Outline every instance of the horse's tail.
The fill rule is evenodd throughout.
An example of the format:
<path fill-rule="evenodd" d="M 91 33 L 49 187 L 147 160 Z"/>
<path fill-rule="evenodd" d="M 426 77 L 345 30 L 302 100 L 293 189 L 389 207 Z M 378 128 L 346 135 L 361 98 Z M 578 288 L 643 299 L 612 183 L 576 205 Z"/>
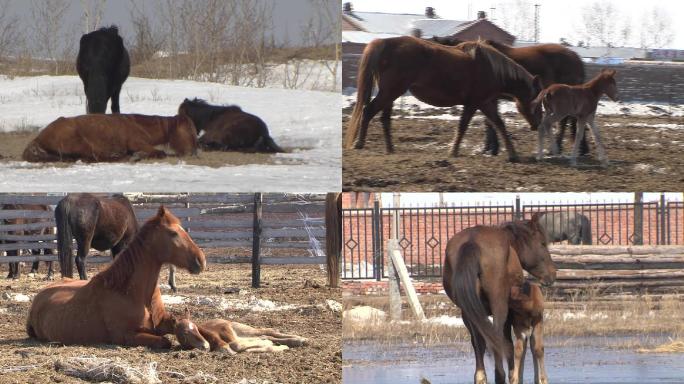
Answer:
<path fill-rule="evenodd" d="M 501 356 L 508 357 L 508 352 L 504 346 L 503 335 L 498 335 L 488 317 L 488 312 L 484 306 L 479 296 L 480 284 L 479 278 L 480 272 L 480 266 L 479 261 L 481 254 L 481 249 L 474 241 L 468 241 L 461 246 L 458 252 L 457 262 L 454 269 L 453 284 L 453 290 L 452 295 L 456 300 L 462 312 L 462 317 L 471 323 L 484 338 L 489 349 Z"/>
<path fill-rule="evenodd" d="M 356 138 L 362 119 L 364 107 L 370 102 L 374 85 L 377 80 L 380 58 L 385 46 L 385 41 L 382 39 L 375 39 L 367 45 L 360 60 L 357 75 L 357 101 L 351 116 L 346 138 L 345 147 L 351 148 Z"/>
<path fill-rule="evenodd" d="M 592 243 L 591 224 L 590 219 L 583 215 L 581 215 L 581 244 L 586 245 L 591 245 Z"/>
<path fill-rule="evenodd" d="M 66 277 L 73 278 L 72 235 L 70 226 L 69 213 L 71 204 L 69 199 L 65 198 L 59 202 L 55 210 L 55 216 L 57 231 L 58 261 L 59 260 L 62 277 Z"/>
<path fill-rule="evenodd" d="M 281 152 L 285 152 L 280 146 L 276 144 L 272 137 L 269 135 L 264 135 L 266 136 L 262 136 L 262 140 L 260 140 L 260 146 L 259 150 L 265 152 L 276 153 Z"/>

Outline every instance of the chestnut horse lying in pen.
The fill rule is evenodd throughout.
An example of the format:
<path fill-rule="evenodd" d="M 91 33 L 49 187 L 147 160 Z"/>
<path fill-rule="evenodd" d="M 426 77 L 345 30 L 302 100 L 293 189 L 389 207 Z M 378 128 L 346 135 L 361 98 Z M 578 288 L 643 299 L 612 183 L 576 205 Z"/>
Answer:
<path fill-rule="evenodd" d="M 618 98 L 616 82 L 614 78 L 616 71 L 611 69 L 603 69 L 599 74 L 585 84 L 572 86 L 563 84 L 555 84 L 543 90 L 533 102 L 536 109 L 539 105 L 543 105 L 545 112 L 541 126 L 538 131 L 538 150 L 537 159 L 541 160 L 543 156 L 543 148 L 544 134 L 550 134 L 552 124 L 568 116 L 572 116 L 578 119 L 578 130 L 571 158 L 571 165 L 576 166 L 580 142 L 583 138 L 585 126 L 588 122 L 593 133 L 598 152 L 598 157 L 603 167 L 607 167 L 608 162 L 602 142 L 600 132 L 595 123 L 595 115 L 599 99 L 604 93 L 615 102 Z M 556 156 L 560 151 L 556 142 L 551 139 L 550 152 Z"/>
<path fill-rule="evenodd" d="M 255 353 L 270 352 L 280 352 L 293 347 L 299 347 L 305 345 L 308 341 L 307 339 L 296 335 L 285 334 L 270 328 L 255 328 L 245 324 L 221 319 L 210 320 L 202 323 L 198 327 L 190 318 L 187 308 L 184 316 L 176 320 L 174 327 L 174 333 L 183 349 L 201 349 L 228 353 L 233 354 L 243 352 Z"/>
<path fill-rule="evenodd" d="M 545 369 L 544 362 L 543 331 L 543 321 L 544 299 L 541 289 L 538 285 L 526 281 L 521 287 L 514 287 L 511 294 L 509 318 L 511 325 L 506 327 L 508 339 L 512 340 L 510 332 L 512 326 L 515 337 L 513 365 L 509 365 L 509 384 L 523 384 L 524 363 L 528 338 L 532 351 L 535 377 L 534 384 L 547 384 L 548 380 Z"/>
<path fill-rule="evenodd" d="M 491 40 L 484 41 L 522 66 L 531 74 L 539 76 L 545 88 L 556 83 L 573 85 L 582 84 L 585 80 L 585 71 L 584 64 L 578 54 L 570 49 L 559 44 L 538 44 L 521 47 L 513 47 Z M 495 131 L 490 122 L 485 120 L 486 132 L 485 153 L 498 154 L 499 146 Z M 568 117 L 560 120 L 560 130 L 556 138 L 559 147 L 561 147 L 566 126 L 569 121 L 571 127 L 571 133 L 574 140 L 576 133 L 576 118 Z M 431 40 L 449 46 L 458 46 L 466 41 L 450 36 L 443 37 L 432 37 Z M 581 154 L 587 154 L 589 150 L 585 137 L 581 142 Z"/>
<path fill-rule="evenodd" d="M 61 117 L 51 123 L 39 133 L 37 137 L 29 143 L 22 156 L 24 160 L 32 162 L 81 161 L 92 162 L 119 161 L 128 159 L 157 158 L 165 158 L 167 153 L 154 147 L 158 145 L 169 144 L 178 156 L 183 156 L 196 153 L 197 145 L 197 133 L 192 120 L 186 116 L 179 115 L 171 117 L 117 114 L 113 115 L 93 114 L 67 118 Z"/>
<path fill-rule="evenodd" d="M 449 240 L 445 253 L 445 262 L 443 272 L 443 283 L 446 294 L 461 309 L 463 321 L 470 334 L 476 360 L 475 384 L 483 384 L 487 382 L 484 366 L 484 355 L 486 346 L 494 355 L 496 384 L 505 383 L 505 373 L 503 369 L 502 358 L 507 358 L 512 367 L 512 346 L 510 340 L 503 339 L 509 312 L 511 290 L 524 284 L 523 269 L 539 279 L 545 285 L 551 285 L 556 279 L 556 268 L 548 252 L 545 233 L 539 224 L 539 214 L 535 213 L 530 220 L 510 222 L 498 227 L 478 226 L 468 228 L 458 233 Z M 493 318 L 493 325 L 488 318 L 490 314 Z"/>
<path fill-rule="evenodd" d="M 14 236 L 39 235 L 54 235 L 54 227 L 44 227 L 36 229 L 18 229 L 9 231 L 5 234 L 0 234 L 0 243 L 10 244 L 20 242 L 17 240 L 8 240 Z M 36 204 L 5 204 L 0 206 L 0 210 L 22 210 L 45 211 L 51 211 L 50 207 L 46 205 Z M 45 222 L 49 221 L 49 219 L 41 218 L 13 218 L 11 219 L 3 219 L 1 222 L 6 225 L 22 225 Z M 9 272 L 7 276 L 8 279 L 18 279 L 20 275 L 20 262 L 9 263 Z M 46 279 L 50 281 L 53 277 L 53 261 L 47 261 L 48 270 Z M 39 260 L 32 263 L 31 273 L 37 273 L 39 266 Z M 43 248 L 44 255 L 52 255 L 56 253 L 53 248 Z M 20 255 L 18 250 L 6 250 L 7 256 L 18 256 Z M 31 250 L 32 255 L 36 256 L 40 254 L 40 248 L 35 248 Z M 6 235 L 5 239 L 1 239 L 3 235 Z"/>
<path fill-rule="evenodd" d="M 458 132 L 451 150 L 451 155 L 455 157 L 469 123 L 476 111 L 480 110 L 495 126 L 505 143 L 510 162 L 518 160 L 513 144 L 497 111 L 497 99 L 502 95 L 509 95 L 515 99 L 518 110 L 535 130 L 541 119 L 540 111 L 530 108 L 531 102 L 542 88 L 541 80 L 529 74 L 523 67 L 485 43 L 476 41 L 470 49 L 463 50 L 407 36 L 374 40 L 367 45 L 359 63 L 357 101 L 353 111 L 347 133 L 345 147 L 361 149 L 364 145 L 369 122 L 377 113 L 382 111 L 382 121 L 387 153 L 394 152 L 391 137 L 391 113 L 393 102 L 407 91 L 423 102 L 440 107 L 463 105 Z M 373 88 L 377 84 L 378 94 L 371 100 Z"/>
<path fill-rule="evenodd" d="M 42 341 L 52 341 L 67 344 L 94 344 L 105 343 L 132 346 L 145 346 L 153 348 L 170 348 L 171 342 L 162 336 L 159 326 L 170 321 L 171 315 L 165 311 L 158 285 L 158 278 L 162 264 L 171 264 L 197 274 L 206 268 L 205 255 L 182 228 L 178 219 L 161 206 L 156 215 L 146 222 L 126 249 L 120 253 L 111 265 L 88 281 L 67 279 L 50 285 L 39 292 L 32 301 L 27 323 L 27 334 Z"/>
<path fill-rule="evenodd" d="M 198 135 L 204 130 L 204 134 L 199 139 L 200 146 L 205 149 L 214 150 L 236 150 L 273 153 L 284 152 L 275 142 L 270 135 L 268 128 L 263 120 L 256 116 L 243 111 L 239 106 L 214 106 L 201 99 L 196 98 L 192 100 L 185 99 L 179 107 L 178 114 L 189 116 L 194 122 Z"/>

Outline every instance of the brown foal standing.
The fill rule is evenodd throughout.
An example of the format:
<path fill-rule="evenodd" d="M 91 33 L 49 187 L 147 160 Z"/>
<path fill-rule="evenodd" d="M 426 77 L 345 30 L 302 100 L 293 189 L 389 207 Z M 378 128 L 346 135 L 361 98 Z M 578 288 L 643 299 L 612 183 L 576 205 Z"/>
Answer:
<path fill-rule="evenodd" d="M 611 69 L 604 69 L 595 77 L 586 83 L 579 85 L 554 84 L 543 90 L 532 103 L 533 107 L 543 105 L 545 112 L 541 125 L 538 131 L 538 149 L 537 160 L 541 160 L 543 156 L 543 143 L 545 133 L 550 133 L 551 125 L 568 116 L 576 117 L 578 121 L 578 128 L 571 159 L 571 165 L 576 166 L 579 146 L 584 134 L 584 126 L 589 123 L 597 146 L 599 159 L 603 167 L 609 165 L 601 139 L 599 130 L 594 121 L 598 102 L 602 95 L 605 94 L 614 101 L 618 99 L 616 82 L 614 78 L 616 71 Z M 551 140 L 550 152 L 556 156 L 559 152 L 557 141 Z"/>
<path fill-rule="evenodd" d="M 526 281 L 522 287 L 514 287 L 511 291 L 511 295 L 509 303 L 509 318 L 515 335 L 513 365 L 509 360 L 509 384 L 523 384 L 524 362 L 528 338 L 532 350 L 535 376 L 534 384 L 548 384 L 544 363 L 543 330 L 543 314 L 544 298 L 539 286 Z"/>

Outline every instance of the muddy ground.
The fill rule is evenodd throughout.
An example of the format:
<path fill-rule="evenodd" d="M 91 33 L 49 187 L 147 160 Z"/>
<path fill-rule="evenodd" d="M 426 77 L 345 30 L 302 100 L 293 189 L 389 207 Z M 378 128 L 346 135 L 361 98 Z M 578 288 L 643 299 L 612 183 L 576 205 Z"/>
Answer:
<path fill-rule="evenodd" d="M 428 191 L 599 191 L 680 190 L 684 182 L 684 122 L 684 117 L 620 116 L 597 116 L 596 122 L 600 128 L 610 165 L 607 169 L 601 169 L 597 160 L 592 138 L 590 142 L 592 156 L 579 159 L 579 168 L 568 165 L 572 142 L 568 135 L 564 147 L 564 158 L 547 158 L 540 163 L 535 160 L 537 136 L 517 114 L 507 114 L 503 116 L 521 163 L 508 163 L 505 150 L 497 157 L 481 155 L 485 132 L 482 119 L 478 114 L 472 123 L 461 146 L 458 159 L 449 157 L 449 150 L 457 129 L 458 120 L 431 119 L 429 115 L 443 115 L 450 110 L 423 110 L 419 116 L 403 117 L 397 111 L 392 119 L 394 154 L 386 155 L 381 124 L 377 116 L 370 124 L 366 146 L 363 150 L 343 149 L 343 190 Z M 346 131 L 351 108 L 344 108 L 343 113 L 343 125 Z M 656 124 L 668 124 L 677 128 L 652 127 Z"/>
<path fill-rule="evenodd" d="M 143 163 L 154 163 L 163 162 L 171 164 L 175 164 L 181 161 L 189 165 L 197 165 L 213 167 L 233 166 L 253 164 L 263 165 L 282 164 L 297 164 L 302 162 L 296 159 L 276 158 L 275 154 L 256 153 L 229 151 L 231 152 L 217 151 L 206 151 L 200 150 L 197 156 L 188 156 L 181 158 L 171 155 L 164 159 L 152 159 L 142 160 Z M 0 132 L 0 161 L 22 161 L 21 157 L 24 150 L 30 141 L 37 136 L 38 132 L 22 131 L 17 132 Z M 46 166 L 55 167 L 67 167 L 74 163 L 61 162 L 56 163 L 50 163 Z M 308 148 L 283 148 L 287 152 Z M 160 148 L 171 154 L 171 151 L 162 146 Z"/>
<path fill-rule="evenodd" d="M 55 361 L 73 357 L 91 357 L 117 358 L 139 367 L 154 361 L 160 379 L 165 383 L 181 382 L 200 372 L 208 376 L 194 382 L 236 383 L 244 379 L 252 380 L 256 383 L 339 383 L 341 379 L 341 315 L 329 309 L 325 300 L 341 301 L 341 289 L 327 289 L 325 272 L 317 266 L 264 266 L 261 273 L 262 289 L 250 289 L 251 271 L 248 265 L 209 264 L 208 269 L 200 275 L 192 275 L 182 271 L 177 275 L 178 295 L 189 298 L 186 304 L 167 305 L 166 309 L 179 314 L 187 306 L 197 319 L 226 318 L 261 327 L 270 327 L 303 336 L 310 340 L 310 345 L 289 350 L 279 354 L 242 354 L 231 356 L 209 352 L 181 351 L 175 341 L 172 351 L 152 351 L 145 348 L 127 348 L 108 345 L 90 346 L 62 346 L 58 344 L 40 343 L 26 338 L 25 323 L 30 304 L 7 298 L 19 293 L 32 297 L 45 283 L 44 266 L 36 277 L 24 275 L 18 280 L 5 280 L 7 265 L 3 264 L 0 268 L 0 368 L 2 383 L 23 383 L 84 382 L 54 369 Z M 248 300 L 252 297 L 263 300 L 270 300 L 278 304 L 294 304 L 297 308 L 278 311 L 257 311 L 229 308 L 225 310 L 210 303 L 224 300 L 243 299 Z M 231 287 L 238 287 L 241 293 L 227 293 Z M 167 272 L 164 267 L 160 281 L 165 282 Z M 98 267 L 90 264 L 91 277 Z M 162 290 L 162 294 L 173 294 L 167 290 Z"/>

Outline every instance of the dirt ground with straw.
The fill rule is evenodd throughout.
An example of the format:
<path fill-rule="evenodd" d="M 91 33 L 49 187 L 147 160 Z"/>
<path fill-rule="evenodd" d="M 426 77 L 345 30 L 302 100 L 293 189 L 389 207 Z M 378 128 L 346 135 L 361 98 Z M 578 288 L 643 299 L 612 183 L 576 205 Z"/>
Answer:
<path fill-rule="evenodd" d="M 502 142 L 500 156 L 486 156 L 482 154 L 485 131 L 482 117 L 478 114 L 471 124 L 460 147 L 459 158 L 450 157 L 449 152 L 457 131 L 458 121 L 435 118 L 429 115 L 454 114 L 458 117 L 458 111 L 437 109 L 424 111 L 418 115 L 403 117 L 396 111 L 392 121 L 392 131 L 395 153 L 387 155 L 379 116 L 370 122 L 365 149 L 343 149 L 343 190 L 422 191 L 575 191 L 599 190 L 620 191 L 649 190 L 680 190 L 683 180 L 684 157 L 682 153 L 684 146 L 684 117 L 628 116 L 596 116 L 596 122 L 600 129 L 607 156 L 611 163 L 607 169 L 600 168 L 592 136 L 589 140 L 591 151 L 590 157 L 581 157 L 577 168 L 568 165 L 573 142 L 568 134 L 564 143 L 564 157 L 545 158 L 542 163 L 535 161 L 537 133 L 529 130 L 529 126 L 518 114 L 504 113 L 503 117 L 520 159 L 520 163 L 510 163 Z M 348 128 L 351 108 L 344 108 L 343 113 L 343 127 Z"/>
<path fill-rule="evenodd" d="M 206 151 L 200 150 L 197 156 L 188 156 L 181 158 L 171 155 L 164 159 L 151 159 L 141 160 L 140 162 L 145 163 L 166 162 L 164 163 L 175 164 L 181 161 L 189 165 L 197 165 L 213 167 L 220 167 L 230 165 L 236 166 L 240 165 L 257 164 L 261 165 L 284 164 L 288 164 L 297 165 L 302 160 L 277 157 L 273 154 L 229 151 Z M 23 161 L 21 157 L 24 150 L 31 140 L 37 136 L 37 132 L 29 131 L 20 131 L 16 132 L 0 132 L 0 161 Z M 46 166 L 55 167 L 67 167 L 74 163 L 62 162 L 48 163 Z M 287 152 L 298 150 L 310 149 L 308 148 L 282 148 Z M 168 153 L 173 153 L 167 148 L 160 146 L 160 149 L 164 150 Z"/>
<path fill-rule="evenodd" d="M 309 345 L 274 354 L 253 354 L 245 353 L 232 356 L 210 352 L 182 351 L 173 337 L 174 347 L 169 351 L 155 351 L 140 347 L 132 348 L 108 345 L 86 346 L 65 346 L 53 343 L 42 343 L 26 338 L 25 323 L 31 302 L 21 300 L 22 294 L 32 298 L 45 284 L 45 266 L 36 276 L 22 275 L 19 280 L 4 280 L 8 266 L 3 263 L 0 267 L 0 332 L 0 370 L 2 383 L 24 383 L 85 382 L 57 370 L 55 366 L 72 358 L 102 358 L 111 359 L 145 370 L 152 363 L 160 380 L 165 383 L 190 382 L 242 383 L 337 383 L 341 381 L 341 314 L 331 308 L 329 300 L 341 302 L 341 289 L 328 289 L 325 271 L 317 266 L 263 266 L 261 274 L 262 288 L 251 289 L 251 270 L 249 265 L 209 264 L 206 271 L 198 275 L 191 275 L 184 271 L 177 273 L 178 292 L 174 297 L 183 296 L 187 302 L 180 304 L 166 304 L 167 310 L 180 314 L 187 306 L 197 321 L 219 318 L 226 318 L 259 327 L 269 327 L 308 338 Z M 219 304 L 243 299 L 246 303 L 267 300 L 286 309 L 257 311 L 249 307 L 226 307 Z M 90 264 L 88 269 L 91 276 L 105 266 Z M 160 282 L 165 283 L 167 270 L 163 268 Z M 167 289 L 162 289 L 163 295 L 174 295 Z"/>
<path fill-rule="evenodd" d="M 545 304 L 544 335 L 557 338 L 587 336 L 610 339 L 611 347 L 619 348 L 640 349 L 644 352 L 658 348 L 662 339 L 684 340 L 684 296 L 675 294 L 651 295 L 605 295 L 596 290 L 589 290 L 569 296 L 553 296 L 551 292 L 544 292 L 548 298 Z M 357 341 L 370 340 L 376 343 L 387 344 L 411 342 L 427 345 L 434 345 L 469 340 L 468 331 L 462 326 L 454 326 L 450 320 L 461 317 L 460 310 L 443 293 L 418 296 L 429 321 L 418 321 L 413 319 L 406 299 L 402 297 L 403 321 L 391 322 L 378 318 L 389 314 L 388 296 L 346 296 L 343 302 L 345 314 L 342 335 L 344 341 Z M 370 313 L 369 317 L 352 320 L 349 315 L 352 308 L 362 306 L 372 307 L 364 313 Z M 676 352 L 679 344 L 675 343 L 670 349 Z M 659 350 L 668 350 L 667 345 Z"/>

